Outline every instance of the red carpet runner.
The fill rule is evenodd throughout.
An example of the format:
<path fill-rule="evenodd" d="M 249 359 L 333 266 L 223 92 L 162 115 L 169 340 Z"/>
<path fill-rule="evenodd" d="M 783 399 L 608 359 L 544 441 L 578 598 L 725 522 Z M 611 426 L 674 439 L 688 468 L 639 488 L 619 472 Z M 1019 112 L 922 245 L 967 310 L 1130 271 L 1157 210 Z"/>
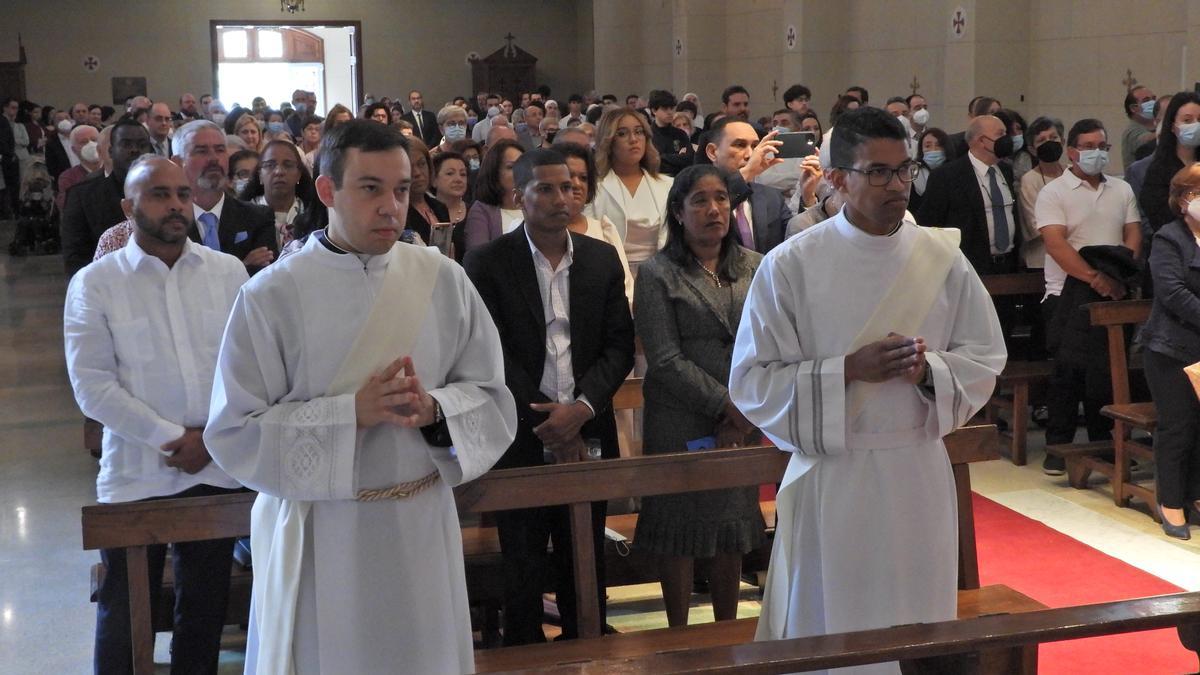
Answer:
<path fill-rule="evenodd" d="M 1064 607 L 1178 592 L 1182 589 L 1086 545 L 975 493 L 974 500 L 976 531 L 981 583 L 1006 585 L 1050 607 Z M 1039 653 L 1039 673 L 1136 674 L 1191 673 L 1197 670 L 1196 656 L 1180 645 L 1176 632 L 1172 629 L 1054 643 L 1041 645 Z"/>

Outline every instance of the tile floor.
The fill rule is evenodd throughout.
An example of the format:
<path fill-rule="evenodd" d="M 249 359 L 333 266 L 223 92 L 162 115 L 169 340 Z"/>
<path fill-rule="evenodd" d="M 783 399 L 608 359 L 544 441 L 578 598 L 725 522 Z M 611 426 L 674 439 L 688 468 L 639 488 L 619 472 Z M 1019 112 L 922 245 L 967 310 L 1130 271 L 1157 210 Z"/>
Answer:
<path fill-rule="evenodd" d="M 95 461 L 81 449 L 81 417 L 72 397 L 63 362 L 61 315 L 65 284 L 59 257 L 10 258 L 0 251 L 0 671 L 7 673 L 90 673 L 94 608 L 88 601 L 89 568 L 99 555 L 81 550 L 78 507 L 94 502 Z M 1189 590 L 1200 590 L 1200 537 L 1188 543 L 1167 539 L 1144 511 L 1115 508 L 1106 489 L 1078 491 L 1067 486 L 1065 477 L 1051 478 L 1040 473 L 1041 439 L 1036 430 L 1031 436 L 1030 465 L 1017 468 L 1003 459 L 972 466 L 973 485 L 978 492 L 1116 557 Z M 613 591 L 613 624 L 628 630 L 666 625 L 654 585 L 642 585 Z M 221 673 L 240 673 L 242 636 L 231 629 L 222 658 Z M 757 614 L 757 593 L 745 586 L 740 615 Z M 697 596 L 692 621 L 711 621 L 711 610 Z M 166 635 L 159 636 L 155 660 L 167 663 Z M 11 238 L 11 224 L 0 224 L 0 243 Z"/>

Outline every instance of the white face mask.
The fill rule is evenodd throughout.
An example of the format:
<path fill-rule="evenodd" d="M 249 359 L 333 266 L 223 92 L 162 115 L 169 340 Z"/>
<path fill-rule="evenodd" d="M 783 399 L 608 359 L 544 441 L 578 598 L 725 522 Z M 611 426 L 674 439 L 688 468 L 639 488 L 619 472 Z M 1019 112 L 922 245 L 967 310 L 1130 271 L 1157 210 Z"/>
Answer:
<path fill-rule="evenodd" d="M 211 116 L 213 122 L 220 126 L 224 125 L 226 118 L 226 113 L 213 113 Z"/>
<path fill-rule="evenodd" d="M 57 129 L 59 134 L 65 137 L 69 135 L 71 131 L 74 127 L 74 123 L 69 120 L 61 120 L 57 125 Z"/>
<path fill-rule="evenodd" d="M 930 119 L 930 114 L 927 108 L 915 111 L 911 115 L 912 122 L 920 126 L 926 125 Z"/>
<path fill-rule="evenodd" d="M 1186 211 L 1187 215 L 1195 220 L 1200 221 L 1200 197 L 1189 202 Z"/>
<path fill-rule="evenodd" d="M 81 149 L 79 155 L 80 159 L 83 161 L 91 164 L 98 163 L 100 160 L 98 153 L 98 143 L 95 141 L 88 141 Z"/>
<path fill-rule="evenodd" d="M 234 191 L 236 194 L 240 194 L 245 188 L 249 181 L 249 179 L 239 178 L 233 181 Z"/>

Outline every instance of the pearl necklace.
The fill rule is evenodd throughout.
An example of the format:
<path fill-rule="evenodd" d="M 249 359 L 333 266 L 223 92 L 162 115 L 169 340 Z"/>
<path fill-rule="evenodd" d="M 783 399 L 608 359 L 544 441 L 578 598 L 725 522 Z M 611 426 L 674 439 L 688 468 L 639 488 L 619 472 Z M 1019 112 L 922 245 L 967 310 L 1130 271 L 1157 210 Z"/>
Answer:
<path fill-rule="evenodd" d="M 715 285 L 718 288 L 722 288 L 723 284 L 718 273 L 711 271 L 705 267 L 698 257 L 694 256 L 692 257 L 698 266 Z"/>

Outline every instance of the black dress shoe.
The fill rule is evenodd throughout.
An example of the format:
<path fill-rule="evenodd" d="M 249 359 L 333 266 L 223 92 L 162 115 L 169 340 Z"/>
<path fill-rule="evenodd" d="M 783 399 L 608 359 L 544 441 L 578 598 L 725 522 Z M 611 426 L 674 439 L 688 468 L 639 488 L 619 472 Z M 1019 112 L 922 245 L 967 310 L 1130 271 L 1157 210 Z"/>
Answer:
<path fill-rule="evenodd" d="M 1047 454 L 1043 460 L 1042 469 L 1044 474 L 1051 476 L 1060 476 L 1066 474 L 1066 464 L 1064 458 L 1049 454 Z"/>

